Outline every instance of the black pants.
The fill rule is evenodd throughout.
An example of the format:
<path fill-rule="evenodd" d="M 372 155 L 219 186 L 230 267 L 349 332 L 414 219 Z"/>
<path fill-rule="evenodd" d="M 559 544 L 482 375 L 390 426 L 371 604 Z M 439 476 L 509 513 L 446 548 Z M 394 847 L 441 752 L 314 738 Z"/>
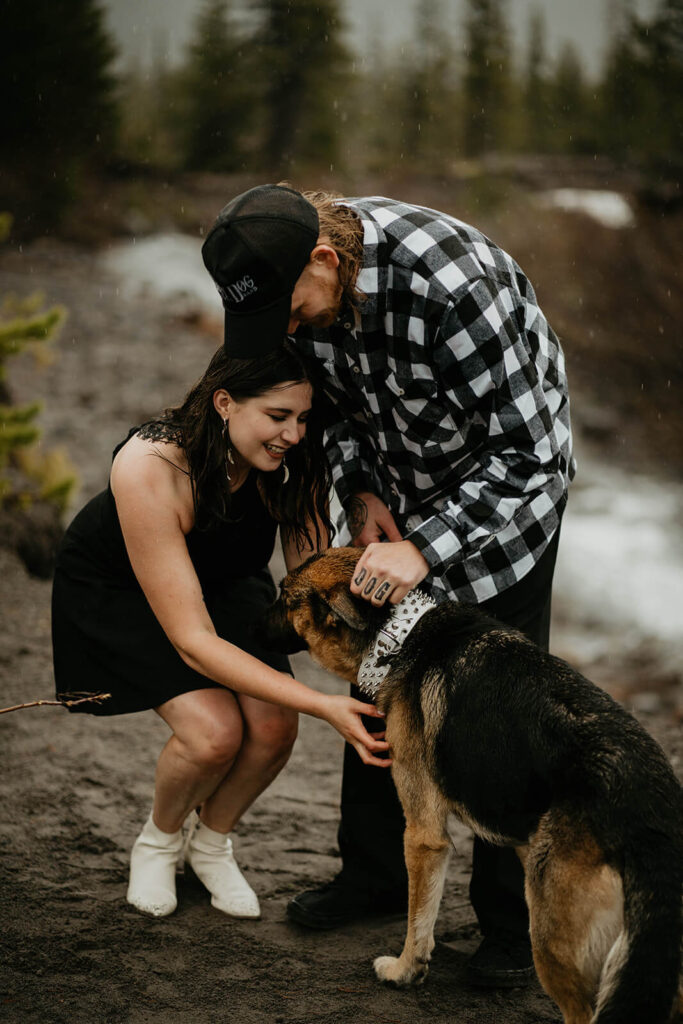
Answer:
<path fill-rule="evenodd" d="M 380 895 L 400 895 L 407 892 L 407 876 L 403 852 L 404 815 L 389 771 L 364 765 L 353 748 L 345 747 L 341 803 L 341 820 L 338 837 L 344 873 L 356 886 Z M 528 935 L 528 916 L 523 893 L 523 870 L 514 849 L 494 846 L 475 837 L 470 892 L 471 901 L 484 935 L 503 930 L 519 936 Z M 559 539 L 559 529 L 537 564 L 521 581 L 494 598 L 481 604 L 481 608 L 505 624 L 520 630 L 546 651 L 549 641 L 552 581 Z M 366 717 L 365 724 L 370 731 L 383 729 L 383 722 Z M 362 700 L 368 700 L 354 685 L 351 695 Z"/>

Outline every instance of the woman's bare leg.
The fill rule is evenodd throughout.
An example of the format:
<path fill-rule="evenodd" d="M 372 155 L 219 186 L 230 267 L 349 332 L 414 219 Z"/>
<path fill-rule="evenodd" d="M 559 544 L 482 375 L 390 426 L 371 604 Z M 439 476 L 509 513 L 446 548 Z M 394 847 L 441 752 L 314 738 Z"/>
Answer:
<path fill-rule="evenodd" d="M 172 833 L 180 829 L 190 811 L 201 804 L 221 785 L 237 756 L 243 741 L 244 731 L 242 714 L 235 695 L 226 689 L 209 688 L 186 693 L 166 702 L 155 709 L 172 730 L 173 734 L 164 747 L 157 761 L 153 821 L 164 832 Z"/>
<path fill-rule="evenodd" d="M 175 879 L 176 863 L 183 844 L 181 827 L 190 810 L 205 799 L 219 785 L 235 758 L 243 737 L 242 715 L 234 695 L 226 690 L 206 689 L 185 694 L 166 702 L 156 710 L 174 731 L 161 753 L 157 763 L 154 810 L 132 848 L 127 900 L 139 910 L 157 916 L 166 916 L 175 910 L 177 903 Z M 253 906 L 251 917 L 258 915 L 258 903 L 254 894 L 248 889 L 247 894 Z"/>
<path fill-rule="evenodd" d="M 297 733 L 298 717 L 296 713 L 244 695 L 236 695 L 243 716 L 244 728 L 242 745 L 229 770 L 220 784 L 203 803 L 200 818 L 207 826 L 220 833 L 229 833 L 258 796 L 267 788 L 284 766 L 289 758 Z"/>
<path fill-rule="evenodd" d="M 288 710 L 223 689 L 212 688 L 183 694 L 155 709 L 173 731 L 159 758 L 157 765 L 153 821 L 163 832 L 176 832 L 194 807 L 202 805 L 201 819 L 211 829 L 226 834 L 231 831 L 244 812 L 273 780 L 288 760 L 297 732 L 297 714 Z"/>
<path fill-rule="evenodd" d="M 260 915 L 259 900 L 237 866 L 229 834 L 243 813 L 274 778 L 286 762 L 296 735 L 297 715 L 271 705 L 224 691 L 209 689 L 187 694 L 168 702 L 156 710 L 174 731 L 158 760 L 153 823 L 172 832 L 179 828 L 190 810 L 201 803 L 200 822 L 190 831 L 184 857 L 210 893 L 212 906 L 232 916 L 254 918 Z M 150 888 L 159 888 L 158 876 L 137 871 L 128 899 L 142 909 L 148 909 Z M 156 913 L 168 913 L 176 906 L 173 879 L 166 878 Z M 167 865 L 164 873 L 171 875 Z"/>

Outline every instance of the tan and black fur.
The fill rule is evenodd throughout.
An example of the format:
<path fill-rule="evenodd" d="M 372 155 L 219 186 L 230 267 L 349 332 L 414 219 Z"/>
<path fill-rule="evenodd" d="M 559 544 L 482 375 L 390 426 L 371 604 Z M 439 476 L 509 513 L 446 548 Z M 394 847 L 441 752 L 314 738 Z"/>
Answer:
<path fill-rule="evenodd" d="M 406 817 L 405 854 L 409 877 L 409 914 L 405 946 L 399 957 L 381 956 L 374 962 L 378 978 L 402 987 L 425 980 L 434 941 L 433 935 L 451 844 L 445 825 L 451 811 L 486 841 L 515 846 L 524 866 L 534 961 L 541 984 L 560 1007 L 566 1024 L 666 1024 L 675 1019 L 680 959 L 682 858 L 681 789 L 662 750 L 629 713 L 567 664 L 541 650 L 523 636 L 466 605 L 447 602 L 424 614 L 395 655 L 375 701 L 386 716 L 394 780 Z M 346 548 L 315 556 L 286 577 L 265 628 L 267 643 L 289 652 L 306 647 L 323 666 L 354 683 L 362 659 L 388 612 L 353 596 L 348 589 L 360 550 Z"/>

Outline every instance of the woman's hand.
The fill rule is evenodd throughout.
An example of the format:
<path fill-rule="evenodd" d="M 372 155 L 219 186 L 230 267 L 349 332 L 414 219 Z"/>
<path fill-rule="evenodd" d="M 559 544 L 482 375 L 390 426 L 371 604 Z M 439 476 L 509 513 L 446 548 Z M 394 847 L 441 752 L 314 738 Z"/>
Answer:
<path fill-rule="evenodd" d="M 361 718 L 362 715 L 379 718 L 383 717 L 381 712 L 373 705 L 344 696 L 335 695 L 326 697 L 321 716 L 339 732 L 346 741 L 354 747 L 363 762 L 381 767 L 391 766 L 390 758 L 376 756 L 389 750 L 389 745 L 383 738 L 385 732 L 371 733 L 365 728 Z"/>

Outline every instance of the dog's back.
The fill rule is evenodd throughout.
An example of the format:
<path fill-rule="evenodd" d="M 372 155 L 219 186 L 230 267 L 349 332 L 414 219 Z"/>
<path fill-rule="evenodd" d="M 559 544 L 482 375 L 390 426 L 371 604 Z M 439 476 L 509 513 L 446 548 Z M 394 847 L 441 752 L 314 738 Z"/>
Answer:
<path fill-rule="evenodd" d="M 605 693 L 566 664 L 476 610 L 451 604 L 441 606 L 422 619 L 394 658 L 380 699 L 388 715 L 397 701 L 425 740 L 425 763 L 453 809 L 484 838 L 523 849 L 532 927 L 536 929 L 537 967 L 544 983 L 561 1005 L 567 972 L 582 976 L 586 1005 L 598 1006 L 594 1024 L 666 1024 L 678 986 L 683 848 L 681 833 L 681 789 L 662 750 L 635 719 Z"/>
<path fill-rule="evenodd" d="M 406 817 L 405 847 L 410 885 L 407 937 L 400 957 L 378 957 L 374 967 L 379 978 L 400 986 L 422 982 L 427 974 L 450 843 L 445 821 L 450 808 L 486 840 L 516 846 L 524 864 L 534 959 L 541 982 L 563 1011 L 565 1024 L 668 1024 L 676 995 L 681 931 L 681 789 L 662 751 L 637 722 L 606 694 L 565 664 L 472 607 L 445 603 L 423 615 L 396 652 L 387 657 L 389 670 L 375 697 L 385 714 L 393 758 L 392 772 Z M 311 559 L 287 576 L 270 622 L 272 637 L 292 652 L 303 639 L 319 663 L 353 682 L 391 613 L 350 594 L 349 587 L 359 550 L 334 549 Z"/>

